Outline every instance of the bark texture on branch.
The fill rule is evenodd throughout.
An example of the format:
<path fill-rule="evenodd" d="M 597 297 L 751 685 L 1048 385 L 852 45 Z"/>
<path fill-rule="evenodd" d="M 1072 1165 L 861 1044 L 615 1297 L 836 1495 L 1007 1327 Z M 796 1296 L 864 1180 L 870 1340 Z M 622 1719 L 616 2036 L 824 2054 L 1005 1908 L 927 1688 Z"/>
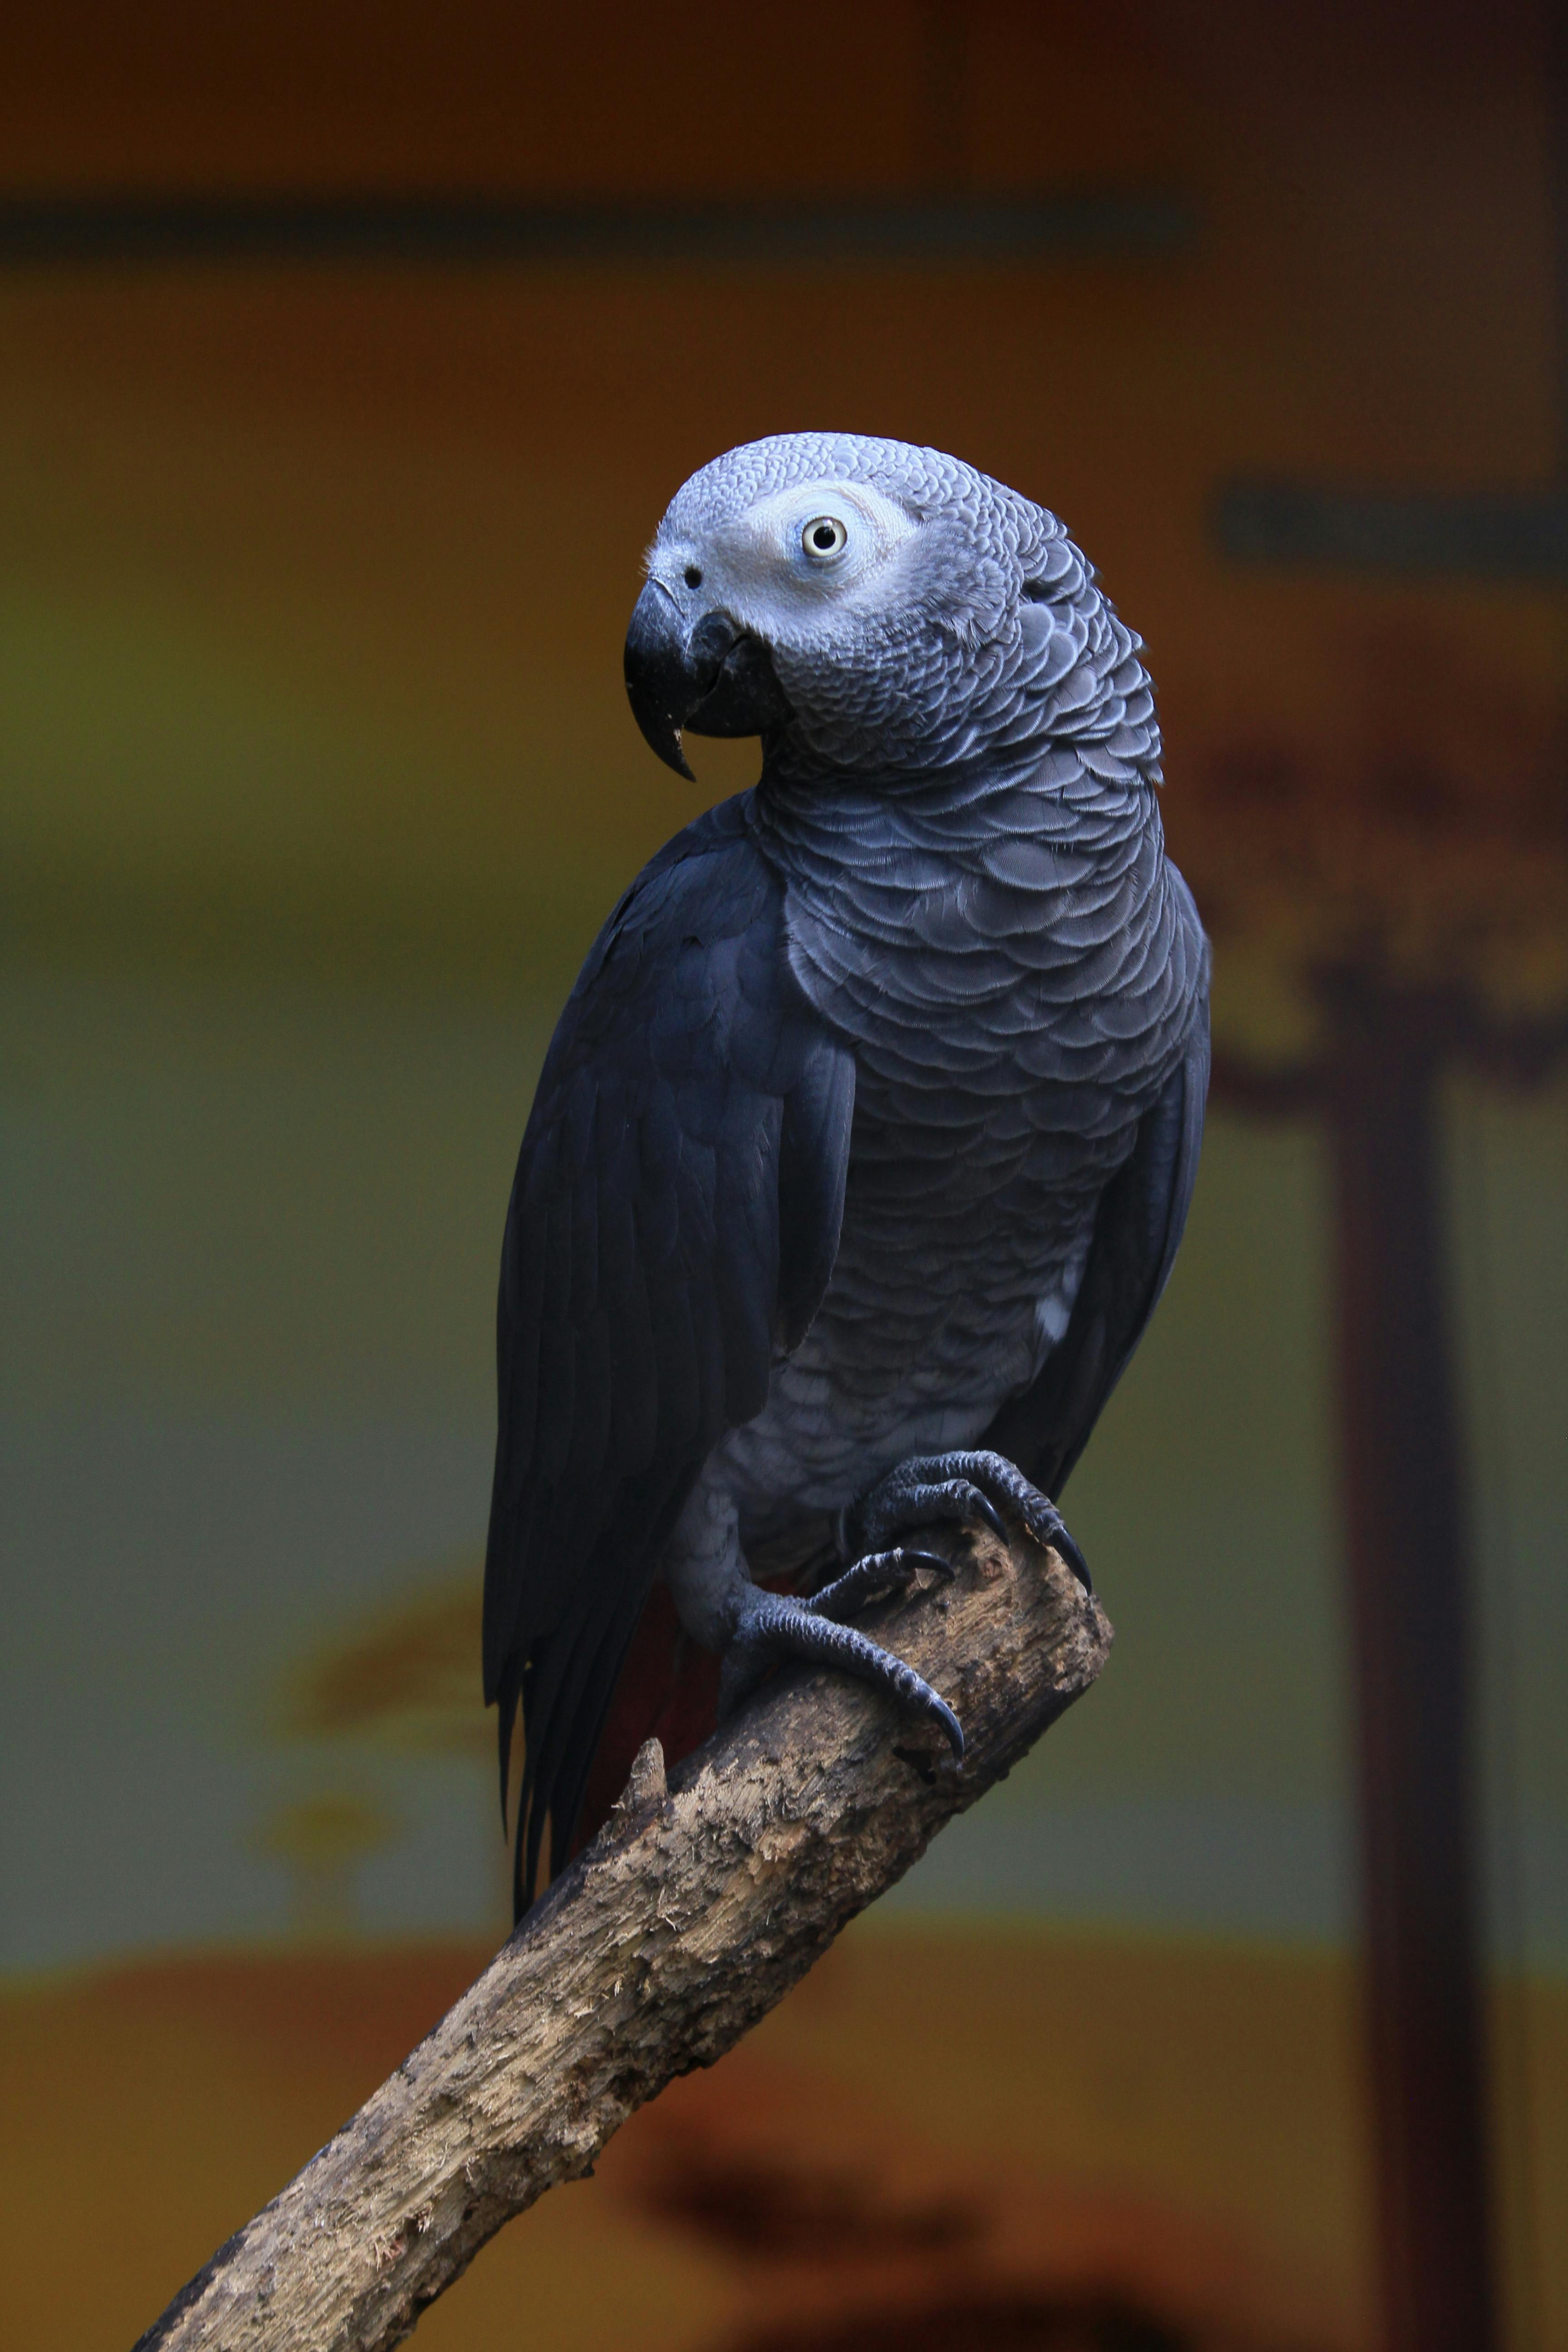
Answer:
<path fill-rule="evenodd" d="M 969 1743 L 963 1765 L 882 1696 L 837 1677 L 795 1675 L 779 1681 L 668 1778 L 656 1742 L 643 1749 L 616 1814 L 444 2020 L 288 2188 L 215 2255 L 145 2335 L 135 2352 L 378 2352 L 399 2342 L 499 2227 L 555 2184 L 583 2175 L 626 2117 L 676 2076 L 726 2053 L 814 1963 L 847 1923 L 901 1875 L 946 1822 L 994 1785 L 1100 1671 L 1111 1641 L 1110 1623 L 1059 1559 L 1018 1533 L 1009 1550 L 985 1535 L 971 1545 L 933 1538 L 959 1564 L 954 1581 L 907 1596 L 862 1620 L 930 1679 L 957 1710 Z"/>

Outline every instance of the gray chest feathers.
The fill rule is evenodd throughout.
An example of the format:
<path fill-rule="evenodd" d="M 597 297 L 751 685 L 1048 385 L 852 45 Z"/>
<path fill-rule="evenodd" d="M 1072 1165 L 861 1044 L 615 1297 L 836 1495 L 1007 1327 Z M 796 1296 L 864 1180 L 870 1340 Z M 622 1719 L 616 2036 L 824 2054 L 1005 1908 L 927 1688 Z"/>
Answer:
<path fill-rule="evenodd" d="M 1178 884 L 1166 865 L 1153 793 L 1095 780 L 1072 755 L 1046 755 L 1024 781 L 908 790 L 894 800 L 847 792 L 763 802 L 758 836 L 785 879 L 791 965 L 806 996 L 856 1055 L 857 1102 L 840 1248 L 826 1299 L 801 1349 L 776 1370 L 764 1412 L 722 1447 L 734 1484 L 755 1511 L 786 1492 L 815 1508 L 837 1508 L 899 1454 L 973 1443 L 1005 1400 L 1026 1385 L 1068 1325 L 1101 1193 L 1179 1058 L 1197 976 Z"/>

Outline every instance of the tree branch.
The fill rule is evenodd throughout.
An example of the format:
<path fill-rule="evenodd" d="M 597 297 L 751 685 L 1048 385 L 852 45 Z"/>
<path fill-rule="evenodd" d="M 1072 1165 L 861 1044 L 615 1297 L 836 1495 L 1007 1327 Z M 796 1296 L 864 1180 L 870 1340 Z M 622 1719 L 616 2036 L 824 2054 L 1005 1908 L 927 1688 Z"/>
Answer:
<path fill-rule="evenodd" d="M 439 2025 L 280 2195 L 221 2249 L 141 2339 L 135 2352 L 378 2352 L 399 2342 L 500 2226 L 556 2183 L 584 2175 L 619 2125 L 670 2080 L 727 2052 L 812 1965 L 847 1922 L 905 1873 L 938 1830 L 1006 1772 L 1100 1671 L 1112 1637 L 1107 1619 L 1058 1559 L 1019 1534 L 1009 1551 L 987 1536 L 953 1549 L 955 1580 L 901 1598 L 864 1621 L 937 1685 L 959 1712 L 969 1743 L 963 1766 L 880 1696 L 837 1677 L 795 1675 L 778 1681 L 669 1778 L 656 1742 L 643 1748 L 615 1815 Z"/>

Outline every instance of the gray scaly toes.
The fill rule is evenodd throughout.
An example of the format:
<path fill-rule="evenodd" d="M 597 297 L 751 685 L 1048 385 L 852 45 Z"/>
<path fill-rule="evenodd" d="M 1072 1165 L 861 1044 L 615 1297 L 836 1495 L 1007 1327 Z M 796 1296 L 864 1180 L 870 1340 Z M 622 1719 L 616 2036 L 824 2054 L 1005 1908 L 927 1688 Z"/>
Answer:
<path fill-rule="evenodd" d="M 752 1588 L 745 1597 L 721 1665 L 719 1706 L 721 1720 L 729 1716 L 773 1664 L 792 1659 L 829 1666 L 887 1692 L 907 1708 L 937 1722 L 959 1759 L 964 1753 L 964 1736 L 954 1712 L 914 1669 L 839 1619 L 868 1601 L 908 1584 L 919 1566 L 931 1567 L 950 1577 L 952 1570 L 937 1555 L 895 1548 L 859 1559 L 828 1586 L 808 1600 Z"/>
<path fill-rule="evenodd" d="M 1056 1549 L 1088 1591 L 1093 1589 L 1088 1565 L 1053 1502 L 1039 1492 L 1010 1460 L 992 1451 L 964 1451 L 908 1459 L 883 1476 L 842 1517 L 838 1546 L 844 1558 L 883 1545 L 904 1530 L 938 1523 L 984 1524 L 1005 1542 L 1007 1535 L 997 1505 L 1005 1503 L 1016 1510 L 1035 1541 Z"/>

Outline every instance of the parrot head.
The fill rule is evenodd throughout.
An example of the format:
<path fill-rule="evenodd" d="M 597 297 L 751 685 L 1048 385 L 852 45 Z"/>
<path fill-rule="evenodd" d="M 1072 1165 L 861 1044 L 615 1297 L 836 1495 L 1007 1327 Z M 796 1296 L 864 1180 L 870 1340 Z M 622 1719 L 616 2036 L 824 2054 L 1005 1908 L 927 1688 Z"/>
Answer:
<path fill-rule="evenodd" d="M 633 712 L 651 748 L 688 777 L 681 730 L 713 736 L 762 735 L 770 758 L 822 770 L 930 771 L 1010 739 L 1031 682 L 1059 678 L 1083 646 L 1082 597 L 1094 597 L 1089 569 L 1054 516 L 966 464 L 935 450 L 860 436 L 809 433 L 774 436 L 733 449 L 695 473 L 670 503 L 646 559 L 647 581 L 634 609 L 626 645 L 626 678 Z"/>

